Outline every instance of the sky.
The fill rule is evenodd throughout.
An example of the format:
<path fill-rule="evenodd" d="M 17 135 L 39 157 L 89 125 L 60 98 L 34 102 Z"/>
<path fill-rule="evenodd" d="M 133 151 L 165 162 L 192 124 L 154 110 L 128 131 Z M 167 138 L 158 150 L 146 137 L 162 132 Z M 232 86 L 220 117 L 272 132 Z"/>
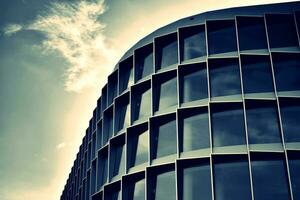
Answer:
<path fill-rule="evenodd" d="M 0 7 L 0 175 L 0 200 L 57 200 L 60 196 L 91 117 L 102 88 L 106 82 L 108 75 L 125 52 L 140 39 L 157 29 L 178 19 L 203 12 L 222 8 L 278 2 L 285 2 L 276 0 L 179 0 L 56 0 L 0 0 Z"/>

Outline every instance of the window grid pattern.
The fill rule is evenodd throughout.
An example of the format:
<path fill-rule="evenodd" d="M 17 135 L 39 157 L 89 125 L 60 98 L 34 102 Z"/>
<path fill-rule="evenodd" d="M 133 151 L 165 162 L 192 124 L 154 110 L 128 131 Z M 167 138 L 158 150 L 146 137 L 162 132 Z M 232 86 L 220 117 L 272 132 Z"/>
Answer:
<path fill-rule="evenodd" d="M 252 47 L 247 47 L 247 52 L 241 50 L 239 40 L 243 31 L 239 32 L 239 25 L 238 21 L 240 16 L 233 16 L 228 20 L 235 23 L 235 41 L 237 45 L 237 54 L 225 54 L 233 51 L 232 49 L 219 55 L 209 56 L 210 43 L 208 41 L 209 30 L 206 22 L 195 24 L 192 26 L 201 26 L 205 32 L 205 40 L 206 55 L 201 57 L 201 59 L 193 59 L 182 64 L 177 63 L 177 67 L 166 67 L 164 71 L 168 71 L 176 74 L 177 102 L 181 102 L 180 92 L 182 88 L 179 77 L 183 76 L 187 73 L 195 71 L 187 68 L 184 74 L 178 68 L 178 64 L 181 68 L 191 63 L 206 66 L 207 75 L 208 97 L 207 101 L 194 101 L 188 104 L 178 104 L 175 110 L 168 110 L 159 113 L 159 116 L 154 115 L 153 108 L 158 105 L 153 105 L 153 96 L 157 95 L 153 89 L 153 84 L 151 84 L 151 91 L 152 101 L 149 110 L 152 115 L 137 123 L 149 123 L 150 128 L 160 117 L 165 117 L 171 121 L 170 112 L 172 116 L 176 114 L 176 118 L 175 122 L 177 127 L 175 144 L 177 151 L 171 158 L 173 160 L 167 160 L 169 165 L 173 163 L 177 166 L 170 171 L 175 171 L 177 184 L 176 195 L 182 199 L 183 191 L 179 187 L 183 180 L 179 173 L 183 170 L 183 166 L 188 165 L 197 167 L 194 160 L 198 159 L 200 163 L 208 160 L 210 161 L 208 167 L 211 172 L 211 180 L 209 184 L 211 187 L 213 200 L 217 175 L 214 170 L 218 164 L 213 157 L 217 156 L 221 160 L 227 156 L 229 161 L 235 155 L 241 155 L 248 163 L 251 194 L 251 199 L 257 196 L 255 188 L 257 182 L 256 177 L 255 170 L 255 166 L 260 166 L 260 162 L 272 169 L 272 164 L 277 158 L 272 161 L 273 154 L 278 154 L 282 161 L 283 168 L 281 170 L 287 181 L 286 192 L 284 199 L 295 199 L 296 193 L 293 189 L 292 185 L 288 154 L 293 151 L 293 159 L 300 159 L 300 143 L 297 139 L 290 138 L 286 141 L 285 131 L 286 111 L 282 115 L 285 104 L 280 102 L 286 102 L 293 101 L 295 104 L 300 105 L 300 96 L 299 91 L 295 91 L 292 85 L 289 92 L 289 86 L 285 85 L 286 91 L 282 92 L 282 89 L 277 87 L 278 76 L 275 68 L 277 60 L 273 58 L 278 54 L 283 57 L 292 55 L 295 57 L 300 56 L 299 39 L 299 27 L 295 27 L 299 21 L 295 21 L 299 13 L 298 14 L 290 13 L 294 20 L 294 29 L 298 37 L 292 39 L 297 46 L 292 46 L 288 43 L 286 47 L 283 40 L 279 49 L 272 49 L 277 44 L 272 44 L 274 37 L 270 41 L 270 26 L 272 14 L 260 13 L 259 18 L 264 20 L 264 28 L 266 32 L 267 51 L 262 51 L 260 46 L 258 49 L 248 49 Z M 123 151 L 126 151 L 129 137 L 127 137 L 127 128 L 115 137 L 112 132 L 116 128 L 114 123 L 107 125 L 105 121 L 103 113 L 111 112 L 110 119 L 119 113 L 109 111 L 115 106 L 115 99 L 121 95 L 111 94 L 107 94 L 111 89 L 111 84 L 119 84 L 121 75 L 119 71 L 119 76 L 116 81 L 103 87 L 102 91 L 102 95 L 99 100 L 85 137 L 77 155 L 60 199 L 63 200 L 76 200 L 111 199 L 120 199 L 127 185 L 122 185 L 130 182 L 132 173 L 142 173 L 146 174 L 147 171 L 159 171 L 157 165 L 164 167 L 165 160 L 160 158 L 158 162 L 151 162 L 143 163 L 142 168 L 134 167 L 139 172 L 131 171 L 131 175 L 128 174 L 128 158 L 125 162 L 126 169 L 123 175 L 119 176 L 115 179 L 109 181 L 107 177 L 100 177 L 103 173 L 107 176 L 112 173 L 110 167 L 105 168 L 106 172 L 99 173 L 103 167 L 98 166 L 103 158 L 107 159 L 105 165 L 110 162 L 110 156 L 111 140 L 117 141 L 121 138 L 126 138 Z M 229 153 L 221 151 L 217 153 L 213 151 L 213 123 L 211 122 L 212 114 L 211 107 L 225 107 L 229 103 L 235 103 L 242 104 L 243 118 L 245 129 L 241 133 L 246 140 L 246 150 L 235 149 Z M 274 127 L 278 127 L 278 131 L 282 148 L 278 149 L 263 143 L 258 144 L 263 148 L 255 149 L 251 149 L 249 142 L 249 134 L 253 134 L 253 130 L 249 131 L 247 116 L 247 102 L 253 101 L 253 107 L 259 109 L 261 108 L 260 102 L 265 102 L 261 105 L 273 105 L 277 113 L 277 123 Z M 183 143 L 182 139 L 179 135 L 183 125 L 181 122 L 184 118 L 177 113 L 185 112 L 194 108 L 208 110 L 209 142 L 210 150 L 199 153 L 199 151 L 194 151 L 187 154 L 182 154 L 182 148 L 178 147 Z M 212 74 L 208 73 L 211 62 L 219 62 L 218 59 L 231 59 L 238 60 L 239 72 L 239 84 L 241 85 L 240 98 L 229 96 L 216 101 L 212 97 L 210 93 L 211 89 L 210 81 Z M 243 71 L 243 67 L 241 63 L 241 57 L 246 57 L 249 53 L 252 56 L 264 56 L 270 63 L 272 79 L 272 83 L 274 87 L 274 95 L 268 96 L 262 96 L 255 93 L 250 96 L 245 95 L 243 83 L 243 78 L 248 71 Z M 165 78 L 165 72 L 155 72 L 155 61 L 153 65 L 152 73 L 146 74 L 140 81 L 133 85 L 128 87 L 128 94 L 130 94 L 129 105 L 133 106 L 131 103 L 134 97 L 131 93 L 131 88 L 144 84 L 147 80 L 152 82 L 153 72 L 156 79 Z M 171 32 L 166 35 L 162 35 L 153 40 L 154 44 L 153 60 L 157 59 L 155 51 L 160 48 L 161 44 L 156 46 L 155 41 L 171 34 L 177 34 L 177 40 L 181 40 L 179 32 L 189 28 L 190 25 L 186 27 L 183 26 L 175 32 Z M 208 21 L 209 23 L 221 30 L 223 28 L 218 23 L 223 19 L 217 19 Z M 180 61 L 183 49 L 180 42 L 176 41 L 178 44 L 177 55 L 180 56 L 174 60 Z M 117 191 L 120 191 L 118 197 L 109 197 L 108 193 L 113 189 Z M 128 128 L 132 131 L 138 126 L 131 121 Z M 148 189 L 151 180 L 145 176 L 145 183 Z M 149 150 L 148 158 L 152 157 L 150 154 L 152 146 L 149 144 Z M 148 141 L 151 145 L 151 135 L 148 133 Z M 146 190 L 145 199 L 149 196 L 149 189 Z M 247 20 L 244 20 L 242 25 L 247 27 Z M 293 68 L 300 67 L 300 63 L 296 63 Z M 109 125 L 109 134 L 105 131 Z M 257 156 L 260 152 L 264 152 L 262 156 Z M 219 40 L 222 36 L 215 35 Z M 248 14 L 245 17 L 255 17 Z M 185 161 L 184 165 L 177 163 Z M 116 180 L 119 186 L 115 188 Z M 124 155 L 130 156 L 127 151 Z M 124 178 L 126 178 L 126 182 L 122 183 Z M 219 48 L 214 44 L 214 49 Z M 118 68 L 112 73 L 117 73 Z M 133 69 L 136 69 L 133 62 Z M 125 200 L 130 198 L 124 197 Z"/>

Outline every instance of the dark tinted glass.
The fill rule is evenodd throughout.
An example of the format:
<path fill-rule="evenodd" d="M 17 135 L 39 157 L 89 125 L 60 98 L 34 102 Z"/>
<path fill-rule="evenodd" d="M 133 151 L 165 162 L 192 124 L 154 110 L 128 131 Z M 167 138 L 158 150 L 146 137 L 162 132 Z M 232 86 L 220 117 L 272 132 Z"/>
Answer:
<path fill-rule="evenodd" d="M 113 134 L 113 111 L 111 110 L 107 110 L 107 111 L 104 115 L 104 128 L 103 139 L 104 145 L 109 139 L 110 138 L 111 138 Z"/>
<path fill-rule="evenodd" d="M 145 179 L 143 179 L 138 181 L 137 181 L 126 187 L 126 195 L 125 200 L 145 200 Z"/>
<path fill-rule="evenodd" d="M 211 90 L 211 97 L 225 96 L 234 95 L 241 95 L 240 71 L 239 68 L 238 60 L 234 59 L 216 59 L 214 60 L 210 60 L 209 63 L 210 84 Z"/>
<path fill-rule="evenodd" d="M 143 119 L 149 117 L 151 113 L 151 91 L 150 86 L 151 88 L 150 81 L 148 85 L 148 83 L 142 85 L 141 88 L 138 89 L 134 91 L 132 91 L 132 105 L 133 109 L 132 116 L 132 121 L 135 121 L 139 119 Z"/>
<path fill-rule="evenodd" d="M 116 190 L 116 189 L 114 190 L 110 190 L 105 192 L 105 199 L 110 200 L 121 200 L 121 195 L 120 190 Z"/>
<path fill-rule="evenodd" d="M 101 94 L 102 94 L 101 99 L 101 107 L 103 112 L 107 107 L 107 85 L 104 87 L 103 88 Z"/>
<path fill-rule="evenodd" d="M 238 32 L 239 42 L 239 47 L 241 51 L 245 50 L 262 49 L 266 49 L 268 48 L 267 43 L 265 26 L 263 17 L 239 17 L 241 16 L 237 17 Z"/>
<path fill-rule="evenodd" d="M 213 147 L 233 146 L 238 145 L 245 145 L 246 141 L 245 135 L 244 116 L 243 108 L 241 104 L 231 104 L 227 104 L 213 105 L 211 111 L 212 109 L 212 125 L 213 143 Z M 216 150 L 218 149 L 214 149 L 214 151 Z"/>
<path fill-rule="evenodd" d="M 125 172 L 125 155 L 124 144 L 120 145 L 118 145 L 113 147 L 112 149 L 110 161 L 111 167 L 110 169 L 112 173 L 111 176 L 112 177 L 122 174 Z"/>
<path fill-rule="evenodd" d="M 173 106 L 177 105 L 177 77 L 166 80 L 165 82 L 160 83 L 160 84 L 157 89 L 157 95 L 155 99 L 158 101 L 158 104 L 156 104 L 156 108 L 155 111 L 160 111 Z"/>
<path fill-rule="evenodd" d="M 154 188 L 152 188 L 153 196 L 152 194 L 150 200 L 175 200 L 176 198 L 176 190 L 175 179 L 175 175 L 174 171 L 171 171 L 167 172 L 157 175 L 156 180 L 156 184 Z"/>
<path fill-rule="evenodd" d="M 211 182 L 210 169 L 209 160 L 204 160 L 206 161 L 201 161 L 198 165 L 194 165 L 194 166 L 187 163 L 189 166 L 182 169 L 182 173 L 183 177 L 182 182 L 183 183 L 179 182 L 180 190 L 181 192 L 178 199 L 181 200 L 210 200 L 212 199 L 211 186 Z"/>
<path fill-rule="evenodd" d="M 107 182 L 108 172 L 108 160 L 107 155 L 102 155 L 98 157 L 98 161 L 97 165 L 98 167 L 98 172 L 96 178 L 97 176 L 97 190 L 101 187 Z M 104 153 L 107 154 L 107 152 Z"/>
<path fill-rule="evenodd" d="M 251 156 L 252 161 L 251 162 L 254 196 L 255 200 L 290 200 L 289 190 L 287 177 L 285 160 L 283 156 L 272 156 L 272 154 L 263 154 L 255 155 L 257 154 Z"/>
<path fill-rule="evenodd" d="M 129 126 L 130 122 L 130 112 L 129 101 L 129 97 L 128 95 L 128 99 L 121 99 L 120 102 L 116 102 L 115 105 L 116 105 L 115 112 L 116 113 L 115 118 L 115 133 L 116 133 L 124 128 Z"/>
<path fill-rule="evenodd" d="M 176 149 L 176 121 L 174 120 L 170 121 L 168 121 L 162 124 L 160 124 L 158 125 L 156 131 L 158 132 L 154 132 L 153 144 L 154 146 L 153 151 L 153 159 L 158 158 L 173 154 L 175 154 L 177 150 Z"/>
<path fill-rule="evenodd" d="M 207 75 L 206 65 L 205 63 L 202 64 L 192 65 L 187 68 L 190 68 L 186 70 L 182 70 L 182 72 L 180 75 L 181 99 L 181 103 L 185 103 L 197 100 L 209 98 L 208 97 Z"/>
<path fill-rule="evenodd" d="M 192 59 L 199 57 L 201 57 L 206 55 L 206 46 L 205 29 L 204 25 L 200 25 L 202 26 L 196 26 L 192 27 L 184 28 L 180 30 L 180 36 L 181 56 L 181 61 Z"/>
<path fill-rule="evenodd" d="M 91 191 L 92 195 L 96 190 L 96 186 L 97 188 L 98 189 L 97 185 L 95 184 L 97 184 L 96 180 L 97 181 L 96 179 L 97 175 L 96 176 L 97 170 L 96 166 L 97 162 L 96 161 L 92 162 L 91 173 Z"/>
<path fill-rule="evenodd" d="M 228 52 L 237 51 L 236 34 L 235 24 L 234 20 L 220 20 L 218 21 L 208 21 L 207 23 L 208 35 L 208 51 L 210 55 L 213 54 L 227 53 Z"/>
<path fill-rule="evenodd" d="M 270 57 L 268 56 L 242 56 L 241 59 L 242 68 L 243 82 L 244 92 L 245 94 L 258 93 L 272 92 L 274 91 L 272 74 L 270 61 Z"/>
<path fill-rule="evenodd" d="M 266 14 L 266 19 L 268 34 L 270 46 L 270 48 L 291 47 L 299 47 L 295 23 L 293 15 L 287 14 Z"/>
<path fill-rule="evenodd" d="M 157 39 L 155 44 L 156 54 L 156 69 L 161 69 L 177 63 L 178 61 L 178 51 L 177 34 L 175 33 L 176 34 L 171 34 Z"/>
<path fill-rule="evenodd" d="M 109 77 L 108 80 L 108 105 L 110 105 L 113 101 L 116 96 L 117 96 L 118 88 L 118 75 L 119 74 L 115 73 Z"/>
<path fill-rule="evenodd" d="M 119 70 L 119 93 L 121 93 L 125 90 L 131 85 L 133 84 L 133 58 L 131 57 L 126 60 L 120 63 Z"/>
<path fill-rule="evenodd" d="M 251 200 L 250 180 L 249 167 L 248 163 L 247 156 L 235 156 L 231 157 L 225 156 L 223 157 L 219 157 L 213 160 L 214 165 L 213 169 L 214 173 L 214 181 L 215 195 L 215 199 L 226 200 Z"/>
<path fill-rule="evenodd" d="M 136 51 L 135 56 L 136 77 L 136 81 L 141 79 L 153 73 L 154 66 L 153 65 L 153 46 L 154 45 L 150 44 Z"/>
<path fill-rule="evenodd" d="M 97 150 L 99 150 L 101 148 L 102 144 L 102 121 L 100 121 L 97 126 L 97 132 L 96 130 L 97 136 L 96 134 L 97 146 Z"/>
<path fill-rule="evenodd" d="M 249 143 L 251 144 L 280 143 L 281 148 L 281 139 L 279 126 L 278 119 L 277 107 L 275 102 L 257 101 L 251 101 L 246 104 L 247 127 L 248 129 Z"/>
<path fill-rule="evenodd" d="M 137 166 L 138 165 L 144 163 L 148 161 L 148 150 L 149 152 L 148 144 L 149 140 L 148 139 L 148 131 L 146 130 L 141 130 L 144 131 L 140 133 L 129 138 L 128 144 L 130 147 L 129 152 L 130 150 L 130 154 L 129 167 Z"/>
<path fill-rule="evenodd" d="M 299 200 L 300 198 L 300 162 L 300 153 L 298 152 L 291 152 L 288 154 L 289 162 L 289 166 L 291 181 L 292 188 L 293 194 L 293 199 L 295 200 Z"/>
<path fill-rule="evenodd" d="M 194 109 L 194 107 L 191 111 L 190 108 L 186 113 L 182 114 L 180 118 L 180 123 L 184 123 L 183 124 L 179 126 L 180 131 L 182 139 L 181 146 L 182 144 L 181 151 L 185 152 L 186 151 L 192 151 L 192 150 L 208 148 L 210 147 L 209 126 L 209 122 L 208 117 L 207 108 L 203 109 Z"/>
<path fill-rule="evenodd" d="M 290 143 L 296 142 L 300 142 L 300 101 L 297 101 L 287 100 L 280 103 L 280 107 L 282 124 L 283 132 L 284 134 L 285 142 Z"/>
<path fill-rule="evenodd" d="M 300 54 L 287 54 L 281 53 L 283 54 L 273 54 L 272 56 L 276 82 L 277 91 L 281 92 L 282 91 L 299 91 L 300 89 Z"/>

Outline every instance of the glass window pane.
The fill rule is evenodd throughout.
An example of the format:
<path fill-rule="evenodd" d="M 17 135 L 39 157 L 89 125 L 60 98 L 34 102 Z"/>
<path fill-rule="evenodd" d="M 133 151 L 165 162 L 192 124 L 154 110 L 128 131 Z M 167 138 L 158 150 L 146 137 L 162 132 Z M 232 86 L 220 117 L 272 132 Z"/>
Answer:
<path fill-rule="evenodd" d="M 136 79 L 137 81 L 153 73 L 154 66 L 153 65 L 153 44 L 150 44 L 136 51 L 135 56 L 136 77 Z"/>
<path fill-rule="evenodd" d="M 133 84 L 133 58 L 131 57 L 126 60 L 120 63 L 119 70 L 119 80 L 120 78 L 119 87 L 119 92 L 120 94 L 130 86 Z"/>
<path fill-rule="evenodd" d="M 300 54 L 287 54 L 281 53 L 283 54 L 273 54 L 272 56 L 276 82 L 277 91 L 281 92 L 282 91 L 299 91 L 300 89 Z"/>
<path fill-rule="evenodd" d="M 219 150 L 215 147 L 232 146 L 240 147 L 244 150 L 246 148 L 245 144 L 246 142 L 246 138 L 244 122 L 244 114 L 243 109 L 241 104 L 234 104 L 224 103 L 226 104 L 214 105 L 212 107 L 212 128 L 213 142 L 214 152 Z"/>
<path fill-rule="evenodd" d="M 150 116 L 151 114 L 151 91 L 150 86 L 151 88 L 150 81 L 148 85 L 148 83 L 142 85 L 141 88 L 137 89 L 137 91 L 134 90 L 132 93 L 132 97 L 133 114 L 132 118 L 134 122 L 135 121 L 139 119 L 144 119 Z"/>
<path fill-rule="evenodd" d="M 98 123 L 97 128 L 97 132 L 96 130 L 97 136 L 96 134 L 97 146 L 97 150 L 99 150 L 102 146 L 102 120 Z"/>
<path fill-rule="evenodd" d="M 112 173 L 111 177 L 113 177 L 124 173 L 125 171 L 125 156 L 124 143 L 123 145 L 119 145 L 112 148 L 111 161 L 111 169 Z"/>
<path fill-rule="evenodd" d="M 178 51 L 177 34 L 175 33 L 176 34 L 171 34 L 157 39 L 155 44 L 156 54 L 156 65 L 157 69 L 161 69 L 177 63 L 178 61 Z"/>
<path fill-rule="evenodd" d="M 300 162 L 300 153 L 298 152 L 289 152 L 288 156 L 289 160 L 289 166 L 291 182 L 293 194 L 293 199 L 295 200 L 299 200 L 300 198 Z"/>
<path fill-rule="evenodd" d="M 264 154 L 258 155 L 254 154 L 251 158 L 252 159 L 251 164 L 252 171 L 253 183 L 254 196 L 255 200 L 290 200 L 289 190 L 288 183 L 286 168 L 285 160 L 283 156 L 278 155 L 274 156 L 268 154 Z"/>
<path fill-rule="evenodd" d="M 236 35 L 235 24 L 234 20 L 220 20 L 218 21 L 208 21 L 207 23 L 208 35 L 208 50 L 210 55 L 215 54 L 225 53 L 235 51 L 237 51 Z"/>
<path fill-rule="evenodd" d="M 107 151 L 103 152 L 102 151 L 102 156 L 101 153 L 98 157 L 98 162 L 97 164 L 98 168 L 98 172 L 96 178 L 97 176 L 97 190 L 98 190 L 107 182 L 108 172 L 108 160 L 107 155 L 103 155 L 103 154 L 107 154 Z"/>
<path fill-rule="evenodd" d="M 238 60 L 234 59 L 217 59 L 213 60 L 210 60 L 209 63 L 210 81 L 211 93 L 211 97 L 227 96 L 232 95 L 238 95 L 240 99 L 241 97 L 241 91 L 240 74 Z"/>
<path fill-rule="evenodd" d="M 160 84 L 159 88 L 158 86 L 157 94 L 159 94 L 160 95 L 156 97 L 156 99 L 158 102 L 158 104 L 155 110 L 156 111 L 160 111 L 167 108 L 177 105 L 177 77 L 170 79 Z"/>
<path fill-rule="evenodd" d="M 145 200 L 145 179 L 142 179 L 138 181 L 133 183 L 126 187 L 126 196 L 125 200 Z"/>
<path fill-rule="evenodd" d="M 280 106 L 281 115 L 282 125 L 285 141 L 287 143 L 300 142 L 300 102 L 296 100 L 295 101 L 289 100 L 280 103 L 281 107 Z"/>
<path fill-rule="evenodd" d="M 130 122 L 130 113 L 129 100 L 129 96 L 125 97 L 127 98 L 118 99 L 115 104 L 116 108 L 115 111 L 116 113 L 115 118 L 115 133 L 117 133 L 119 131 L 124 129 L 124 128 L 129 126 Z"/>
<path fill-rule="evenodd" d="M 275 145 L 274 148 L 282 148 L 280 130 L 278 120 L 278 116 L 276 104 L 273 102 L 255 101 L 246 103 L 246 108 L 247 124 L 250 148 L 254 148 L 256 144 L 271 144 Z"/>
<path fill-rule="evenodd" d="M 272 92 L 274 91 L 272 74 L 270 60 L 269 56 L 242 56 L 241 58 L 242 70 L 243 79 L 244 93 L 248 94 L 251 93 L 259 93 Z"/>
<path fill-rule="evenodd" d="M 192 65 L 193 69 L 198 69 L 196 70 L 190 70 L 186 72 L 183 72 L 181 79 L 182 80 L 181 89 L 181 94 L 182 92 L 181 98 L 181 102 L 184 103 L 202 99 L 204 99 L 208 98 L 207 74 L 206 68 L 206 64 L 202 64 L 198 65 Z"/>
<path fill-rule="evenodd" d="M 168 155 L 175 154 L 177 151 L 176 146 L 176 121 L 174 120 L 170 121 L 168 121 L 164 123 L 157 126 L 155 125 L 157 127 L 156 132 L 154 132 L 155 135 L 153 139 L 154 145 L 155 145 L 153 149 L 153 159 L 163 157 Z"/>
<path fill-rule="evenodd" d="M 203 162 L 199 164 L 200 165 L 187 167 L 183 169 L 182 193 L 179 197 L 179 200 L 211 200 L 212 198 L 211 188 L 211 184 L 210 167 L 209 162 Z"/>
<path fill-rule="evenodd" d="M 200 25 L 202 26 L 197 26 L 180 29 L 180 33 L 181 53 L 181 59 L 182 61 L 192 59 L 199 57 L 206 56 L 206 46 L 205 29 L 204 25 Z"/>
<path fill-rule="evenodd" d="M 239 44 L 240 50 L 245 50 L 262 49 L 266 49 L 268 48 L 267 43 L 265 26 L 263 17 L 242 17 L 238 16 L 237 19 L 238 30 Z"/>
<path fill-rule="evenodd" d="M 103 115 L 105 115 L 104 118 L 104 129 L 103 140 L 104 144 L 106 144 L 108 140 L 112 137 L 113 133 L 113 114 L 112 110 L 107 110 L 107 112 Z"/>
<path fill-rule="evenodd" d="M 249 167 L 248 163 L 247 156 L 234 156 L 232 157 L 224 156 L 213 160 L 214 165 L 213 169 L 214 173 L 215 199 L 226 200 L 250 200 L 252 199 L 250 187 L 250 180 Z"/>
<path fill-rule="evenodd" d="M 267 14 L 266 16 L 266 20 L 269 39 L 270 44 L 270 48 L 291 47 L 299 47 L 295 23 L 293 15 L 287 14 Z"/>
<path fill-rule="evenodd" d="M 170 171 L 168 172 L 167 172 L 157 175 L 156 181 L 156 185 L 155 189 L 153 192 L 154 194 L 151 200 L 175 200 L 176 198 L 176 192 L 175 177 L 175 173 L 174 171 Z"/>
<path fill-rule="evenodd" d="M 115 73 L 110 76 L 109 75 L 108 82 L 108 105 L 110 105 L 113 101 L 116 96 L 117 96 L 118 88 L 118 75 L 119 74 Z"/>
<path fill-rule="evenodd" d="M 209 148 L 210 147 L 209 126 L 209 122 L 208 118 L 207 109 L 196 110 L 193 108 L 194 112 L 190 110 L 186 112 L 190 113 L 183 116 L 182 122 L 183 121 L 182 131 L 183 131 L 181 135 L 182 139 L 182 150 L 183 152 L 188 151 L 192 151 L 192 150 Z"/>

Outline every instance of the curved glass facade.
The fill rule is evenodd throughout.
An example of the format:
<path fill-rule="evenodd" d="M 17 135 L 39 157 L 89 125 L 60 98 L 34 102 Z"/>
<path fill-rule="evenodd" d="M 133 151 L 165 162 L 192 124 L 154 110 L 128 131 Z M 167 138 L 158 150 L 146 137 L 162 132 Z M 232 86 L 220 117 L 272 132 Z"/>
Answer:
<path fill-rule="evenodd" d="M 254 200 L 300 200 L 300 48 L 299 44 L 300 22 L 300 2 L 295 2 L 219 10 L 197 15 L 177 21 L 150 34 L 135 45 L 125 54 L 109 77 L 107 83 L 103 88 L 81 146 L 62 194 L 61 200 L 225 200 L 245 199 Z"/>

